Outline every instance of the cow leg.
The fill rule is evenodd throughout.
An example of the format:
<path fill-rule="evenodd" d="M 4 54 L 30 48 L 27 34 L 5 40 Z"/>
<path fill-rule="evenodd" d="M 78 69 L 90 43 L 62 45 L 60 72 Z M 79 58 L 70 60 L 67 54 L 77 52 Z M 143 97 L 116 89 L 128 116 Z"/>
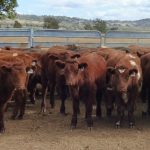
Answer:
<path fill-rule="evenodd" d="M 132 107 L 131 110 L 128 111 L 128 115 L 129 127 L 132 128 L 135 124 L 135 122 L 133 112 L 134 114 L 134 109 Z"/>
<path fill-rule="evenodd" d="M 20 113 L 18 117 L 18 119 L 23 119 L 24 114 L 25 112 L 26 98 L 26 90 L 22 90 L 21 92 L 22 96 L 21 95 L 22 98 L 20 106 Z"/>
<path fill-rule="evenodd" d="M 86 102 L 85 106 L 86 104 L 86 114 L 87 126 L 91 129 L 92 126 L 93 128 L 93 124 L 92 113 L 92 103 L 91 99 L 87 99 Z M 91 97 L 90 96 L 90 98 L 91 98 Z"/>
<path fill-rule="evenodd" d="M 124 116 L 124 110 L 122 108 L 118 107 L 117 110 L 118 120 L 117 118 L 116 124 L 116 128 L 119 128 L 122 124 Z"/>
<path fill-rule="evenodd" d="M 4 127 L 4 112 L 2 110 L 0 110 L 0 133 L 2 133 L 5 132 L 5 127 Z M 2 109 L 2 108 L 1 108 Z"/>
<path fill-rule="evenodd" d="M 4 113 L 7 106 L 7 103 L 3 104 L 1 104 L 0 107 L 0 133 L 4 133 L 5 132 L 4 121 Z"/>
<path fill-rule="evenodd" d="M 71 121 L 71 129 L 76 128 L 77 122 L 77 118 L 79 107 L 79 87 L 77 86 L 72 86 L 74 87 L 70 86 L 69 89 L 72 100 L 72 105 L 73 103 L 72 107 L 73 105 L 73 113 Z"/>
<path fill-rule="evenodd" d="M 147 112 L 150 117 L 150 87 L 148 90 L 148 108 Z"/>
<path fill-rule="evenodd" d="M 99 119 L 101 116 L 101 106 L 102 94 L 103 93 L 98 90 L 97 91 L 96 96 L 97 106 L 96 111 L 96 115 Z"/>
<path fill-rule="evenodd" d="M 33 104 L 35 104 L 35 90 L 36 92 L 35 88 L 32 88 L 30 91 L 29 98 L 30 96 L 30 102 Z"/>
<path fill-rule="evenodd" d="M 80 101 L 76 98 L 74 99 L 73 100 L 73 113 L 71 123 L 71 128 L 76 128 L 77 122 L 77 117 L 78 111 L 79 105 L 78 107 L 79 103 L 78 101 Z"/>
<path fill-rule="evenodd" d="M 60 113 L 65 114 L 65 101 L 67 97 L 68 91 L 66 86 L 62 86 L 60 93 L 61 103 L 60 109 Z"/>
<path fill-rule="evenodd" d="M 55 86 L 56 84 L 55 83 L 51 85 L 50 88 L 50 102 L 51 108 L 54 108 L 55 102 L 54 104 L 54 100 Z"/>
<path fill-rule="evenodd" d="M 35 94 L 36 88 L 35 90 L 36 86 L 36 83 L 34 77 L 31 75 L 29 78 L 28 85 L 27 90 L 28 88 L 30 101 L 32 104 L 35 104 Z"/>
<path fill-rule="evenodd" d="M 46 112 L 46 101 L 47 89 L 48 89 L 47 86 L 47 81 L 43 81 L 42 84 L 42 95 L 41 108 L 41 112 L 44 113 Z"/>
<path fill-rule="evenodd" d="M 13 111 L 13 115 L 12 113 L 11 119 L 14 119 L 12 120 L 16 119 L 17 116 L 19 112 L 20 104 L 20 98 L 21 100 L 20 93 L 17 91 L 19 90 L 15 91 L 14 100 L 15 98 L 15 105 Z"/>
<path fill-rule="evenodd" d="M 143 82 L 142 86 L 141 93 L 142 102 L 145 103 L 147 98 L 147 88 L 145 84 Z"/>
<path fill-rule="evenodd" d="M 106 91 L 106 95 L 105 93 L 106 101 L 105 99 L 106 103 L 106 113 L 107 117 L 111 117 L 112 116 L 112 112 L 113 108 L 114 98 L 113 91 Z"/>
<path fill-rule="evenodd" d="M 147 98 L 147 93 L 148 95 L 147 91 L 147 87 L 144 82 L 143 80 L 143 82 L 141 92 L 142 106 L 143 107 L 142 110 L 142 116 L 146 116 L 147 112 L 146 114 L 147 108 L 146 109 L 147 104 L 146 102 Z M 149 101 L 149 100 L 148 99 L 148 101 Z"/>

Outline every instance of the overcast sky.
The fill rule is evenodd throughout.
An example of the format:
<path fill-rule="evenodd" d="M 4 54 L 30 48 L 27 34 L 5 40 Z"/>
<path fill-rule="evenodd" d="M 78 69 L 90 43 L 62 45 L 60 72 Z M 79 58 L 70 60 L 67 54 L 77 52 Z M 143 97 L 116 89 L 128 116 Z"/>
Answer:
<path fill-rule="evenodd" d="M 147 18 L 150 18 L 150 0 L 18 0 L 18 4 L 17 13 L 22 14 L 26 14 L 45 15 L 64 16 L 73 17 L 77 17 L 81 18 L 90 19 L 100 18 L 104 20 L 135 20 Z"/>

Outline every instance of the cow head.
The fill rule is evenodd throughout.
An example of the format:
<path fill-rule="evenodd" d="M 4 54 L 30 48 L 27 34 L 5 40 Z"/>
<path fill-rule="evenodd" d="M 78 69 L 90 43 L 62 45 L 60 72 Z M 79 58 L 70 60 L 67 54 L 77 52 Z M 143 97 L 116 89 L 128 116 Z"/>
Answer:
<path fill-rule="evenodd" d="M 58 68 L 62 71 L 64 75 L 66 80 L 66 84 L 69 85 L 73 85 L 82 84 L 80 83 L 84 80 L 83 77 L 87 67 L 88 67 L 88 65 L 85 61 L 85 63 L 78 63 L 80 62 L 73 60 L 63 62 L 65 61 L 56 60 L 58 61 L 55 61 L 56 64 Z"/>
<path fill-rule="evenodd" d="M 107 70 L 107 74 L 106 78 L 107 86 L 108 89 L 106 90 L 115 90 L 118 94 L 118 95 L 126 104 L 128 101 L 128 92 L 131 90 L 136 89 L 139 78 L 138 77 L 138 70 L 135 68 L 127 68 L 123 66 L 118 66 L 114 68 L 113 67 L 109 67 Z"/>

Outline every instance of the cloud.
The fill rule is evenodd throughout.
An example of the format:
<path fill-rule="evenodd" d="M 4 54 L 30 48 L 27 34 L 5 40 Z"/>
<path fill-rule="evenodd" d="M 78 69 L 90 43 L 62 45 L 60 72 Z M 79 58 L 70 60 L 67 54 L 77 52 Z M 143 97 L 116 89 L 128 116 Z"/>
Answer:
<path fill-rule="evenodd" d="M 27 0 L 23 2 L 22 0 L 18 0 L 19 7 L 17 8 L 17 12 L 21 13 L 22 14 L 32 14 L 30 13 L 37 15 L 57 15 L 64 16 L 77 17 L 90 19 L 99 18 L 103 19 L 124 20 L 136 20 L 144 18 L 149 18 L 150 16 L 150 1 L 148 0 L 75 0 L 58 0 L 60 1 L 52 0 Z"/>

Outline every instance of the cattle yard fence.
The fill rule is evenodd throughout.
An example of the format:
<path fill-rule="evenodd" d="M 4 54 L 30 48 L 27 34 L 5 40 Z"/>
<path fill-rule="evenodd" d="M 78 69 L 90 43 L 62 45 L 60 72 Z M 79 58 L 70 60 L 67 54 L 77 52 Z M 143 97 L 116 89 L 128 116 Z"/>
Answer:
<path fill-rule="evenodd" d="M 101 33 L 97 31 L 78 31 L 60 30 L 53 30 L 49 29 L 43 30 L 45 29 L 40 30 L 26 29 L 0 29 L 0 47 L 8 46 L 17 47 L 21 47 L 26 48 L 38 46 L 43 47 L 49 47 L 57 45 L 70 45 L 74 44 L 78 46 L 87 47 L 100 47 L 101 45 Z"/>
<path fill-rule="evenodd" d="M 0 32 L 0 47 L 10 46 L 13 47 L 17 47 L 26 48 L 38 46 L 43 47 L 49 47 L 57 45 L 70 45 L 74 44 L 78 46 L 85 47 L 94 47 L 92 48 L 104 46 L 109 47 L 113 47 L 135 45 L 146 46 L 150 46 L 150 32 L 144 32 L 114 31 L 110 31 L 105 34 L 102 34 L 98 31 L 93 31 L 95 30 L 90 31 L 86 30 L 75 31 L 69 30 L 63 30 L 43 29 L 12 29 L 8 28 L 2 29 L 1 27 Z"/>

